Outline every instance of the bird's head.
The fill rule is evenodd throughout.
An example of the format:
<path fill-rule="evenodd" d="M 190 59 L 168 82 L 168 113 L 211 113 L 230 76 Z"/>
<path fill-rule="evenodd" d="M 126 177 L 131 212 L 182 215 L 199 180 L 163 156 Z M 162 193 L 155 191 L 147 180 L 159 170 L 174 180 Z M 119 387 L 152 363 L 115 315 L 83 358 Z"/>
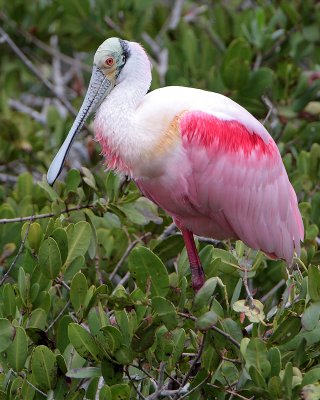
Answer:
<path fill-rule="evenodd" d="M 110 93 L 114 87 L 122 78 L 121 73 L 130 55 L 130 42 L 116 38 L 109 38 L 100 45 L 95 54 L 93 65 L 92 74 L 87 92 L 82 105 L 66 138 L 51 164 L 47 174 L 47 180 L 50 185 L 54 183 L 61 171 L 63 164 L 72 144 L 74 138 L 81 129 L 89 115 L 95 112 L 104 100 Z"/>

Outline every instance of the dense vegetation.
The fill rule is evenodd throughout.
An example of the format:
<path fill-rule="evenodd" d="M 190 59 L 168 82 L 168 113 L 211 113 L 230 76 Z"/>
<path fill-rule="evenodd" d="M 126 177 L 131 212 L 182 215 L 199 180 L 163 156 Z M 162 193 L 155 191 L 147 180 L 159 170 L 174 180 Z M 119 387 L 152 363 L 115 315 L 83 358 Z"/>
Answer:
<path fill-rule="evenodd" d="M 320 399 L 320 269 L 319 233 L 320 219 L 320 4 L 312 0 L 256 1 L 182 1 L 149 0 L 88 1 L 43 0 L 34 2 L 11 0 L 1 10 L 0 142 L 0 399 L 188 399 Z M 69 157 L 64 176 L 50 189 L 44 178 L 49 164 L 71 125 L 74 111 L 79 108 L 90 76 L 92 57 L 98 45 L 111 35 L 142 42 L 154 63 L 152 89 L 165 85 L 185 85 L 220 92 L 236 100 L 263 121 L 277 142 L 290 178 L 298 195 L 306 232 L 300 259 L 295 258 L 293 268 L 288 270 L 284 262 L 271 260 L 240 243 L 198 240 L 201 258 L 207 275 L 207 283 L 196 296 L 190 286 L 190 274 L 181 236 L 174 229 L 168 216 L 140 194 L 134 183 L 105 170 L 90 127 L 82 134 Z"/>

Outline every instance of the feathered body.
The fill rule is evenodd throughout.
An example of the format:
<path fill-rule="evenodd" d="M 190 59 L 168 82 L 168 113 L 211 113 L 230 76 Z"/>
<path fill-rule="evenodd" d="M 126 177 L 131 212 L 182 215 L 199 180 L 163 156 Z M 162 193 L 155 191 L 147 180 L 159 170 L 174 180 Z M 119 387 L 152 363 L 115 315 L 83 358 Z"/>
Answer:
<path fill-rule="evenodd" d="M 254 249 L 260 249 L 272 256 L 291 262 L 294 251 L 300 253 L 300 242 L 303 238 L 303 227 L 295 193 L 289 181 L 276 144 L 265 128 L 246 110 L 230 99 L 220 94 L 184 87 L 167 87 L 147 93 L 151 80 L 150 64 L 143 49 L 137 44 L 130 43 L 134 50 L 123 71 L 124 79 L 119 82 L 98 110 L 95 121 L 96 138 L 100 142 L 108 166 L 131 176 L 145 195 L 168 212 L 173 217 L 177 224 L 199 235 L 221 239 L 231 238 L 240 239 Z"/>
<path fill-rule="evenodd" d="M 186 87 L 168 87 L 148 92 L 151 82 L 151 65 L 145 52 L 139 44 L 111 37 L 99 47 L 94 57 L 92 74 L 88 90 L 82 105 L 69 133 L 50 166 L 46 179 L 52 185 L 58 176 L 75 137 L 90 114 L 97 111 L 94 126 L 96 137 L 101 145 L 108 167 L 131 176 L 145 195 L 168 212 L 173 218 L 183 235 L 190 263 L 192 285 L 195 290 L 199 290 L 205 282 L 205 275 L 194 243 L 193 234 L 221 239 L 231 238 L 240 239 L 254 249 L 260 249 L 272 257 L 286 260 L 289 265 L 292 261 L 294 252 L 300 253 L 300 242 L 303 238 L 303 226 L 295 193 L 289 181 L 276 144 L 263 126 L 247 111 L 229 98 L 219 94 Z"/>

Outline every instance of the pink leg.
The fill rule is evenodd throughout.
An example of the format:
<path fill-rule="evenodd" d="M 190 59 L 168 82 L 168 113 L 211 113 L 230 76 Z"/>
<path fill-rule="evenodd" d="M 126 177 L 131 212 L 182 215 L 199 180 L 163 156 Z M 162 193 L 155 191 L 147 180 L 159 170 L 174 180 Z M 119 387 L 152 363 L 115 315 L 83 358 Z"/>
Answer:
<path fill-rule="evenodd" d="M 201 264 L 197 250 L 195 244 L 193 234 L 192 232 L 186 229 L 180 227 L 182 233 L 186 248 L 190 264 L 191 274 L 192 286 L 196 293 L 204 285 L 205 281 L 205 276 L 203 268 Z"/>

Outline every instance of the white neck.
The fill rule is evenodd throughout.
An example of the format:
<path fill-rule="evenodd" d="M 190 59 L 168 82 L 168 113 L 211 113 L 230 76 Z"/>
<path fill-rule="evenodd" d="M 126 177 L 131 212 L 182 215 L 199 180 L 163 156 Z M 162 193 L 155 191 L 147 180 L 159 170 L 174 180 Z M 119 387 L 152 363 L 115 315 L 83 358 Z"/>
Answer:
<path fill-rule="evenodd" d="M 150 63 L 146 54 L 142 47 L 137 43 L 129 42 L 130 50 L 130 55 L 126 63 L 117 80 L 116 85 L 109 95 L 101 105 L 96 114 L 94 126 L 97 139 L 101 142 L 102 150 L 108 162 L 108 157 L 117 155 L 127 164 L 131 164 L 137 156 L 138 145 L 139 141 L 135 134 L 134 118 L 135 112 L 149 88 L 151 83 L 151 68 Z"/>

